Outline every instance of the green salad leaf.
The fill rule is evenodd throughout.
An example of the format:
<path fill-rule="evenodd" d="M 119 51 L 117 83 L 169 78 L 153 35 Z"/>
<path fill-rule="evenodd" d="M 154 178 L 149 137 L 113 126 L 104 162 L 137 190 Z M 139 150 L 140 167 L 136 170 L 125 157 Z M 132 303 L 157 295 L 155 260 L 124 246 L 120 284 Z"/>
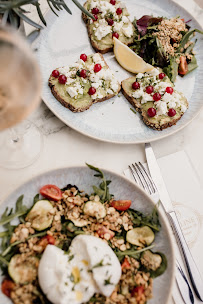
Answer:
<path fill-rule="evenodd" d="M 125 256 L 129 256 L 134 258 L 135 259 L 139 259 L 141 253 L 142 253 L 147 250 L 151 249 L 156 245 L 154 244 L 153 244 L 149 246 L 141 249 L 139 250 L 138 251 L 136 247 L 133 247 L 133 248 L 129 250 L 121 251 L 118 249 L 114 250 L 114 251 L 117 256 L 119 260 L 119 261 L 123 261 L 122 260 Z"/>
<path fill-rule="evenodd" d="M 14 212 L 12 207 L 10 210 L 7 207 L 6 209 L 2 215 L 0 221 L 0 225 L 4 225 L 11 222 L 14 218 L 18 217 L 18 218 L 26 214 L 28 210 L 28 208 L 24 205 L 23 204 L 23 195 L 22 195 L 17 199 L 16 203 L 16 207 Z"/>
<path fill-rule="evenodd" d="M 157 207 L 156 205 L 153 209 L 152 213 L 149 215 L 145 215 L 139 211 L 132 209 L 131 208 L 127 210 L 128 214 L 129 214 L 134 225 L 138 226 L 142 226 L 141 225 L 150 227 L 154 232 L 158 232 L 160 229 L 160 225 L 158 213 Z"/>
<path fill-rule="evenodd" d="M 185 35 L 183 37 L 177 50 L 177 52 L 181 52 L 182 47 L 184 49 L 185 44 L 188 42 L 191 36 L 191 34 L 192 36 L 194 32 L 199 32 L 197 33 L 203 34 L 203 31 L 201 31 L 197 29 L 193 29 L 185 33 Z"/>
<path fill-rule="evenodd" d="M 109 201 L 107 202 L 109 202 L 113 196 L 109 193 L 109 187 L 108 187 L 111 182 L 110 180 L 106 180 L 106 179 L 103 173 L 100 169 L 95 167 L 91 165 L 86 163 L 87 166 L 92 170 L 96 172 L 97 172 L 94 176 L 103 179 L 98 188 L 96 185 L 92 186 L 94 191 L 93 195 L 97 195 L 99 196 L 102 203 Z"/>

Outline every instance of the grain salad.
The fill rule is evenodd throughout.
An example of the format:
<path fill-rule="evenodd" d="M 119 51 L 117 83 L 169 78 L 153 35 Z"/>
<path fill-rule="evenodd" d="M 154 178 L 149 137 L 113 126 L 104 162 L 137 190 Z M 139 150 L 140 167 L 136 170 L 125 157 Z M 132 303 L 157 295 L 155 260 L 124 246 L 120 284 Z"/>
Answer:
<path fill-rule="evenodd" d="M 1 287 L 3 293 L 11 299 L 14 304 L 49 303 L 84 303 L 89 304 L 93 303 L 100 304 L 145 304 L 153 295 L 153 279 L 164 273 L 167 267 L 167 259 L 163 253 L 153 251 L 155 237 L 161 228 L 158 215 L 157 208 L 147 215 L 131 208 L 131 201 L 126 198 L 115 200 L 109 189 L 110 182 L 105 177 L 101 170 L 90 165 L 90 169 L 96 171 L 96 176 L 102 180 L 99 186 L 93 186 L 93 193 L 89 194 L 74 185 L 69 184 L 62 189 L 54 185 L 45 185 L 40 189 L 40 193 L 35 196 L 32 207 L 28 209 L 23 203 L 23 195 L 17 201 L 15 211 L 6 209 L 2 215 L 0 222 L 4 229 L 0 234 L 2 240 L 1 245 L 0 265 L 5 277 Z M 9 223 L 15 218 L 19 218 L 19 224 L 14 226 Z M 52 288 L 48 288 L 51 283 L 55 282 Z M 67 271 L 71 276 L 65 276 Z"/>

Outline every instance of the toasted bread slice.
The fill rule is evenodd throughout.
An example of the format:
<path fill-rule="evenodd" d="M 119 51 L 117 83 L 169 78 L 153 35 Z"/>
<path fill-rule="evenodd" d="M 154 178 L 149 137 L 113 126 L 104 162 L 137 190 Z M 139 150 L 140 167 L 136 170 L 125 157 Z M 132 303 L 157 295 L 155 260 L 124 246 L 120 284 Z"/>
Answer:
<path fill-rule="evenodd" d="M 136 76 L 134 76 L 122 81 L 121 85 L 123 94 L 136 110 L 141 113 L 144 123 L 149 127 L 160 131 L 169 127 L 176 124 L 179 119 L 180 119 L 188 107 L 188 101 L 182 93 L 175 90 L 173 84 L 166 75 L 162 81 L 159 78 L 160 69 L 156 69 L 155 75 L 151 75 L 148 73 L 142 74 L 140 73 Z M 147 112 L 149 108 L 156 108 L 156 114 L 154 117 L 150 117 Z M 148 85 L 153 86 L 154 90 L 152 94 L 147 94 L 145 90 Z M 132 85 L 135 81 L 140 83 L 140 89 L 136 90 L 132 90 Z M 153 96 L 156 92 L 161 94 L 161 99 L 157 102 L 153 100 Z M 176 113 L 172 118 L 168 114 L 168 110 L 172 108 L 175 109 Z M 173 88 L 173 93 L 171 94 L 167 93 L 166 90 L 167 86 Z M 143 75 L 140 79 L 139 77 Z"/>
<path fill-rule="evenodd" d="M 113 41 L 112 34 L 115 32 L 119 34 L 119 38 L 118 39 L 122 42 L 127 45 L 132 45 L 135 35 L 135 30 L 133 25 L 128 18 L 129 14 L 127 10 L 120 1 L 116 1 L 116 5 L 112 5 L 109 0 L 100 0 L 94 3 L 96 8 L 98 6 L 100 12 L 101 13 L 97 14 L 98 20 L 94 21 L 83 13 L 82 14 L 83 19 L 86 24 L 89 38 L 93 48 L 98 52 L 103 54 L 113 50 Z M 92 12 L 92 2 L 93 1 L 89 0 L 85 2 L 84 7 L 90 12 Z M 119 16 L 116 12 L 116 8 L 122 8 L 122 12 Z M 108 24 L 108 20 L 114 21 L 112 25 Z"/>
<path fill-rule="evenodd" d="M 95 103 L 104 101 L 113 97 L 118 94 L 121 89 L 121 87 L 119 83 L 116 79 L 113 73 L 109 68 L 102 55 L 98 53 L 91 55 L 87 56 L 87 61 L 85 62 L 81 59 L 72 66 L 68 67 L 57 68 L 56 70 L 58 70 L 60 75 L 64 75 L 68 78 L 65 84 L 59 83 L 59 79 L 54 77 L 51 75 L 48 83 L 52 93 L 59 102 L 65 107 L 69 109 L 74 112 L 82 112 L 90 108 L 91 105 Z M 95 73 L 94 68 L 95 64 L 100 64 L 102 67 L 101 71 Z M 87 78 L 80 77 L 80 70 L 85 69 L 87 74 Z M 90 87 L 96 88 L 96 93 L 91 96 L 88 92 Z"/>

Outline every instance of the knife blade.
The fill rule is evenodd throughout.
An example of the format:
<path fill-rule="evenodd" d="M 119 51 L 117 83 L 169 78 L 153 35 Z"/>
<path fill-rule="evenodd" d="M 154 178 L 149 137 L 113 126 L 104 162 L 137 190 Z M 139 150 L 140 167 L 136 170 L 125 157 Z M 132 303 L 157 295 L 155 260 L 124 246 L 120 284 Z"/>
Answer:
<path fill-rule="evenodd" d="M 183 299 L 186 304 L 194 304 L 194 297 L 188 281 L 178 261 L 176 259 L 176 266 L 177 264 L 176 271 L 176 281 L 180 292 Z"/>
<path fill-rule="evenodd" d="M 174 231 L 175 236 L 185 262 L 194 290 L 198 298 L 203 302 L 203 281 L 187 244 L 185 238 L 183 234 L 171 200 L 166 187 L 159 167 L 157 161 L 150 143 L 145 143 L 145 149 L 146 157 L 150 173 L 158 191 L 160 198 L 160 200 L 165 210 L 172 228 Z"/>

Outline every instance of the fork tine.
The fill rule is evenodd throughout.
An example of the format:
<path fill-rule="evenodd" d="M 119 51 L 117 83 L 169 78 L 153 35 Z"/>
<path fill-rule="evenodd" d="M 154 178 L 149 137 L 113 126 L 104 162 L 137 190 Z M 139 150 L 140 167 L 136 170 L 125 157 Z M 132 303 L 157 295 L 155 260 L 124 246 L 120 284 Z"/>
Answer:
<path fill-rule="evenodd" d="M 157 189 L 155 184 L 152 179 L 150 175 L 146 170 L 144 166 L 143 166 L 141 162 L 139 162 L 139 164 L 143 171 L 143 173 L 145 176 L 147 180 L 150 185 L 150 187 L 152 191 L 152 193 L 158 192 L 157 191 Z"/>
<path fill-rule="evenodd" d="M 130 165 L 128 166 L 134 179 L 137 184 L 139 184 L 139 183 L 136 176 L 134 171 Z"/>
<path fill-rule="evenodd" d="M 144 189 L 146 191 L 151 195 L 152 193 L 150 188 L 146 181 L 146 179 L 144 177 L 142 170 L 138 164 L 139 163 L 135 163 L 136 172 Z"/>

